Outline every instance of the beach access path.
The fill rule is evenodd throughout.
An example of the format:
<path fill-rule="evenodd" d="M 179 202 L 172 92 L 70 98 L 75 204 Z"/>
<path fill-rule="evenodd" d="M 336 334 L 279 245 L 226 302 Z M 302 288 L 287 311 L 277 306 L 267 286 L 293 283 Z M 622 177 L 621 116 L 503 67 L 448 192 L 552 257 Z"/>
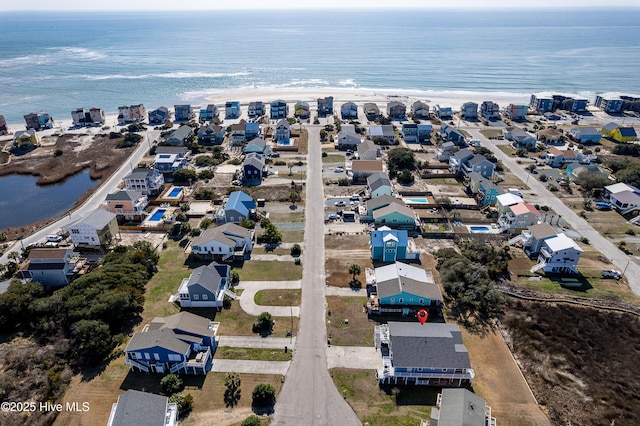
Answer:
<path fill-rule="evenodd" d="M 321 175 L 322 164 L 321 159 L 320 126 L 311 125 L 306 127 L 309 132 L 309 148 L 306 193 L 306 222 L 303 255 L 302 302 L 300 312 L 300 323 L 294 350 L 295 355 L 290 365 L 282 390 L 278 396 L 272 425 L 335 425 L 348 426 L 362 424 L 355 413 L 338 392 L 327 370 L 327 336 L 325 319 L 326 303 L 326 289 L 324 267 L 324 209 L 314 208 L 314 203 L 324 199 Z"/>
<path fill-rule="evenodd" d="M 498 160 L 502 161 L 505 167 L 517 176 L 522 182 L 526 182 L 530 189 L 544 199 L 551 209 L 557 214 L 561 215 L 562 219 L 575 231 L 589 239 L 591 245 L 595 247 L 615 265 L 620 271 L 624 271 L 629 286 L 636 296 L 640 296 L 640 267 L 627 255 L 622 252 L 610 241 L 604 237 L 588 223 L 567 206 L 541 183 L 535 179 L 527 179 L 528 172 L 522 166 L 518 164 L 516 159 L 506 154 L 492 141 L 488 139 L 475 127 L 462 126 L 461 128 L 469 132 L 473 138 L 481 140 L 482 145 L 490 149 Z"/>

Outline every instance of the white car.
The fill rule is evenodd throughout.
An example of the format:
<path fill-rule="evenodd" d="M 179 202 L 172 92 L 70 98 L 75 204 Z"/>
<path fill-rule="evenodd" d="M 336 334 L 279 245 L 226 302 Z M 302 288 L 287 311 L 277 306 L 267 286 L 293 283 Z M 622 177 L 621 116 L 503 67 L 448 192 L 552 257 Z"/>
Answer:
<path fill-rule="evenodd" d="M 340 173 L 344 172 L 344 168 L 341 167 L 337 167 L 333 170 L 335 171 L 333 172 Z"/>
<path fill-rule="evenodd" d="M 340 207 L 345 207 L 346 205 L 345 201 L 341 200 L 340 201 L 336 201 L 334 204 L 335 206 Z"/>
<path fill-rule="evenodd" d="M 601 273 L 602 277 L 605 278 L 610 278 L 619 279 L 623 276 L 622 275 L 619 271 L 611 269 L 609 270 L 602 270 Z"/>

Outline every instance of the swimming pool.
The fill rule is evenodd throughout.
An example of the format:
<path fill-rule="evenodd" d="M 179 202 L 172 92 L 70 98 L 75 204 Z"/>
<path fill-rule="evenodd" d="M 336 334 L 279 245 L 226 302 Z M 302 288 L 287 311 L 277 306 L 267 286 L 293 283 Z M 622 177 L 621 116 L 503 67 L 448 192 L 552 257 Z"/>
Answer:
<path fill-rule="evenodd" d="M 288 146 L 292 145 L 293 141 L 290 139 L 289 139 L 285 141 L 279 141 L 278 140 L 277 145 L 284 146 Z"/>
<path fill-rule="evenodd" d="M 182 188 L 174 187 L 170 192 L 168 195 L 168 197 L 176 197 L 182 192 Z"/>
<path fill-rule="evenodd" d="M 153 214 L 148 220 L 150 222 L 158 222 L 162 220 L 162 218 L 166 212 L 166 209 L 157 209 Z"/>
<path fill-rule="evenodd" d="M 421 204 L 426 204 L 428 203 L 428 199 L 426 198 L 406 198 L 404 199 L 406 203 Z"/>
<path fill-rule="evenodd" d="M 490 231 L 490 228 L 486 226 L 468 226 L 469 231 L 473 233 L 485 233 Z"/>

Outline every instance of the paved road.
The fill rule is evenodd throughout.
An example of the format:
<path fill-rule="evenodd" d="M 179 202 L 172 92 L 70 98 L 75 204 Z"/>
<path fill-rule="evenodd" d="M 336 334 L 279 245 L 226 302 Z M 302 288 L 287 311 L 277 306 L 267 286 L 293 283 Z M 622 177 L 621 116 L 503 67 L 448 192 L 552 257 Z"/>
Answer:
<path fill-rule="evenodd" d="M 262 290 L 285 289 L 301 289 L 301 281 L 240 281 L 236 288 L 243 289 L 243 293 L 239 296 L 240 306 L 244 311 L 253 316 L 258 316 L 263 312 L 268 312 L 275 317 L 279 317 L 300 316 L 300 308 L 297 306 L 274 306 L 256 305 L 254 298 L 256 293 Z"/>
<path fill-rule="evenodd" d="M 324 268 L 324 209 L 314 208 L 314 204 L 324 199 L 321 175 L 321 149 L 319 137 L 320 126 L 307 126 L 309 133 L 309 148 L 307 178 L 306 214 L 302 288 L 302 306 L 295 350 L 295 354 L 276 404 L 272 425 L 323 425 L 338 425 L 343 426 L 362 425 L 353 411 L 338 392 L 327 371 L 325 310 L 326 306 L 325 294 L 326 290 Z"/>
<path fill-rule="evenodd" d="M 82 205 L 66 216 L 46 227 L 27 237 L 22 240 L 22 244 L 25 247 L 30 244 L 43 240 L 47 234 L 55 234 L 59 230 L 78 220 L 87 216 L 98 207 L 105 199 L 107 195 L 115 190 L 125 176 L 127 175 L 137 166 L 144 155 L 149 149 L 149 141 L 153 140 L 154 135 L 158 131 L 149 131 L 129 158 L 107 181 L 102 183 L 91 196 Z M 7 255 L 12 251 L 21 252 L 22 248 L 20 243 L 16 243 L 6 251 L 4 255 L 0 257 L 0 263 L 7 263 L 8 259 Z"/>
<path fill-rule="evenodd" d="M 285 347 L 291 348 L 295 345 L 296 337 L 288 338 L 266 337 L 264 338 L 256 336 L 219 336 L 218 346 L 222 347 L 249 348 L 272 349 L 282 349 Z"/>
<path fill-rule="evenodd" d="M 636 295 L 640 296 L 640 267 L 627 255 L 622 252 L 612 243 L 595 230 L 583 219 L 568 207 L 541 183 L 535 179 L 529 178 L 527 184 L 531 190 L 539 195 L 553 211 L 560 215 L 565 222 L 574 230 L 589 239 L 591 245 L 597 249 L 613 263 L 620 271 L 624 271 L 630 288 Z M 502 161 L 504 166 L 525 183 L 528 173 L 524 168 L 517 164 L 517 160 L 501 151 L 494 143 L 483 136 L 476 127 L 465 128 L 473 137 L 482 141 L 482 145 L 490 149 L 498 159 Z"/>
<path fill-rule="evenodd" d="M 233 372 L 240 373 L 263 374 L 285 375 L 290 365 L 290 361 L 268 361 L 246 360 L 218 359 L 214 359 L 212 367 L 212 371 L 217 372 Z"/>

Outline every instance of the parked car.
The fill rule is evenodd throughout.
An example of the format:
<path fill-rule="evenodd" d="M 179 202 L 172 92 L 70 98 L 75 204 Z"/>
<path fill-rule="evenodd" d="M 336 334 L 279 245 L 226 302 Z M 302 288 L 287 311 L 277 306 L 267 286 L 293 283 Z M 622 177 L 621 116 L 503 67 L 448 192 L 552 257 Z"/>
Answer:
<path fill-rule="evenodd" d="M 342 167 L 337 167 L 333 170 L 335 171 L 333 172 L 340 173 L 344 172 L 344 168 Z"/>
<path fill-rule="evenodd" d="M 334 204 L 335 206 L 340 207 L 344 207 L 346 206 L 346 202 L 342 200 L 338 201 L 337 200 Z"/>
<path fill-rule="evenodd" d="M 232 185 L 239 186 L 241 185 L 241 181 L 239 180 L 233 180 L 232 183 Z"/>
<path fill-rule="evenodd" d="M 350 198 L 351 201 L 358 201 L 360 200 L 360 196 L 357 194 L 353 194 Z"/>
<path fill-rule="evenodd" d="M 607 270 L 602 270 L 601 273 L 602 277 L 605 278 L 610 278 L 619 279 L 623 276 L 622 275 L 619 271 L 611 269 Z"/>
<path fill-rule="evenodd" d="M 49 242 L 60 242 L 63 240 L 62 236 L 55 234 L 50 234 L 46 236 L 46 241 Z"/>
<path fill-rule="evenodd" d="M 330 220 L 335 220 L 339 219 L 339 216 L 337 214 L 333 213 L 331 214 L 329 214 L 328 217 Z"/>

